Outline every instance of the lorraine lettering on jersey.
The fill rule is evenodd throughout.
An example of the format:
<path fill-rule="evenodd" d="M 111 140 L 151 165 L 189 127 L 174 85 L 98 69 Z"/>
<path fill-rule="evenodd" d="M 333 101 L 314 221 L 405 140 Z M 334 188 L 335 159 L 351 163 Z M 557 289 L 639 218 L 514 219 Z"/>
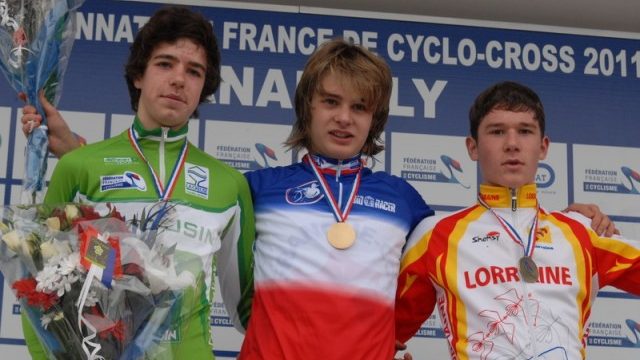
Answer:
<path fill-rule="evenodd" d="M 520 282 L 520 278 L 518 268 L 514 266 L 503 267 L 497 266 L 490 266 L 486 267 L 480 267 L 473 271 L 465 271 L 464 276 L 465 286 L 469 289 L 510 282 Z M 537 282 L 544 284 L 552 284 L 568 286 L 573 285 L 570 269 L 566 267 L 558 266 L 538 266 L 538 277 Z"/>
<path fill-rule="evenodd" d="M 317 202 L 323 198 L 323 194 L 320 188 L 320 186 L 317 180 L 312 180 L 312 181 L 302 184 L 292 188 L 288 188 L 285 193 L 285 198 L 288 203 L 294 205 L 306 205 L 313 204 Z"/>
<path fill-rule="evenodd" d="M 208 199 L 209 189 L 209 169 L 204 167 L 188 163 L 185 163 L 184 173 L 185 175 L 185 192 L 188 194 L 200 197 L 204 199 Z"/>
<path fill-rule="evenodd" d="M 146 191 L 146 182 L 140 175 L 130 171 L 126 171 L 121 175 L 115 175 L 101 176 L 100 185 L 101 183 L 101 192 L 112 190 L 123 189 L 130 189 L 142 191 Z"/>
<path fill-rule="evenodd" d="M 395 203 L 382 200 L 366 195 L 368 196 L 357 195 L 354 201 L 354 204 L 361 205 L 367 207 L 378 209 L 393 213 L 396 213 L 396 205 Z"/>

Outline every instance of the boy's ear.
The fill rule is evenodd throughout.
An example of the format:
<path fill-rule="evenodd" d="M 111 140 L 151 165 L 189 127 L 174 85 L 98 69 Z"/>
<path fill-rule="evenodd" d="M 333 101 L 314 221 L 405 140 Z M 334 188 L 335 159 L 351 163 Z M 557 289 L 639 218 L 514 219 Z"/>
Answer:
<path fill-rule="evenodd" d="M 544 135 L 541 142 L 541 151 L 540 155 L 539 160 L 545 160 L 549 149 L 550 144 L 550 140 L 548 136 Z"/>
<path fill-rule="evenodd" d="M 469 136 L 467 136 L 465 140 L 466 145 L 468 153 L 469 156 L 471 160 L 476 161 L 478 160 L 477 147 L 477 142 L 473 137 Z"/>

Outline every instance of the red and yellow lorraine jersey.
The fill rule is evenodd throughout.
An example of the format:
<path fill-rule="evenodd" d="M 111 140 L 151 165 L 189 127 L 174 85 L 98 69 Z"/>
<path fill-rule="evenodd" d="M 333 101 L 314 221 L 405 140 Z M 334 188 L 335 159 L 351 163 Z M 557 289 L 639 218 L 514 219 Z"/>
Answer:
<path fill-rule="evenodd" d="M 479 203 L 444 217 L 431 217 L 423 220 L 413 232 L 402 259 L 396 301 L 396 336 L 403 342 L 413 336 L 435 307 L 439 312 L 452 359 L 528 359 L 541 355 L 546 359 L 584 359 L 588 319 L 598 290 L 607 284 L 634 294 L 640 294 L 640 242 L 617 238 L 602 238 L 589 228 L 589 219 L 575 213 L 548 212 L 537 207 L 536 185 L 528 185 L 512 193 L 506 188 L 481 186 L 479 196 L 493 211 Z M 510 236 L 509 224 L 526 245 L 529 232 L 537 215 L 538 225 L 531 257 L 537 265 L 537 281 L 528 283 L 522 278 L 518 264 L 525 250 L 515 237 Z M 501 225 L 498 215 L 509 225 Z"/>

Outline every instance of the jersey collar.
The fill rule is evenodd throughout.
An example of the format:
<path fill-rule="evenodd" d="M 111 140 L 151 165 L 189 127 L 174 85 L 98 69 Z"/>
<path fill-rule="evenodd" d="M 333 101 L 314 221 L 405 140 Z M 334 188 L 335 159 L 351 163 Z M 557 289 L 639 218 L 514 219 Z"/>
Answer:
<path fill-rule="evenodd" d="M 310 158 L 316 164 L 319 171 L 324 174 L 328 174 L 333 175 L 340 174 L 345 175 L 354 174 L 358 172 L 362 166 L 361 158 L 360 154 L 356 156 L 349 159 L 341 160 L 331 158 L 320 155 L 314 154 L 310 154 Z"/>
<path fill-rule="evenodd" d="M 144 138 L 154 140 L 161 140 L 163 132 L 162 133 L 163 128 L 157 128 L 150 130 L 145 129 L 142 124 L 138 116 L 136 114 L 133 124 L 133 128 L 136 133 L 137 138 L 141 139 Z M 168 131 L 167 136 L 164 140 L 170 142 L 176 141 L 184 139 L 187 135 L 188 131 L 188 121 L 185 125 L 180 128 L 175 130 L 171 129 Z"/>
<path fill-rule="evenodd" d="M 480 187 L 479 196 L 490 208 L 508 208 L 512 207 L 512 196 L 510 188 L 482 184 Z M 537 206 L 537 189 L 536 184 L 528 184 L 516 189 L 517 208 L 533 208 Z"/>

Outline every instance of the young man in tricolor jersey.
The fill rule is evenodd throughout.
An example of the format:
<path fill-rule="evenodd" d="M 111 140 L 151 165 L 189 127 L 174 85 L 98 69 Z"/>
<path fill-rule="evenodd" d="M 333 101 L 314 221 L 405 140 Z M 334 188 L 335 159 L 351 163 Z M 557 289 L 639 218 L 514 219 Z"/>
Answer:
<path fill-rule="evenodd" d="M 396 301 L 396 333 L 398 340 L 404 342 L 416 332 L 435 307 L 439 312 L 452 359 L 584 359 L 589 315 L 598 290 L 604 286 L 610 285 L 634 294 L 640 294 L 640 242 L 600 236 L 589 227 L 590 220 L 577 213 L 548 212 L 538 202 L 534 180 L 539 161 L 545 159 L 550 142 L 545 133 L 545 116 L 542 103 L 534 91 L 518 83 L 504 82 L 493 85 L 478 96 L 470 111 L 470 136 L 465 140 L 470 158 L 478 162 L 483 178 L 476 204 L 447 216 L 427 218 L 414 230 L 402 259 Z"/>

